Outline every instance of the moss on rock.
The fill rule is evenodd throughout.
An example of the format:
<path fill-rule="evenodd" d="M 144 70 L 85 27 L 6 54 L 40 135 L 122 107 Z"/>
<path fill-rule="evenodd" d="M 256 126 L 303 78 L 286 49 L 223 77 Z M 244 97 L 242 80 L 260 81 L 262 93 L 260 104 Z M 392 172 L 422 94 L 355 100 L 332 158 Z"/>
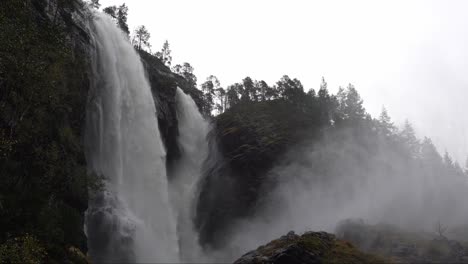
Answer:
<path fill-rule="evenodd" d="M 323 232 L 307 232 L 300 236 L 290 232 L 287 235 L 273 241 L 253 251 L 249 252 L 233 263 L 238 264 L 279 264 L 286 263 L 290 264 L 309 263 L 353 263 L 360 264 L 386 263 L 390 263 L 390 261 L 378 256 L 364 253 L 359 250 L 350 243 L 346 241 L 336 239 L 334 235 Z"/>

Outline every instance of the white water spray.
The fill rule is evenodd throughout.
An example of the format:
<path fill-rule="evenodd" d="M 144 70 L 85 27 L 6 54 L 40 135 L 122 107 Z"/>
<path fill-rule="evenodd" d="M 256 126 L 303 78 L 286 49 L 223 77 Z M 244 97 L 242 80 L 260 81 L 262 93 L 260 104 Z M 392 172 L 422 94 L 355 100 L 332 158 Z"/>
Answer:
<path fill-rule="evenodd" d="M 197 196 L 197 185 L 202 174 L 202 165 L 208 153 L 208 146 L 206 138 L 209 128 L 208 122 L 204 120 L 192 98 L 188 95 L 178 88 L 176 94 L 177 112 L 177 116 L 179 124 L 179 134 L 178 141 L 181 152 L 181 157 L 174 172 L 174 176 L 170 183 L 170 191 L 174 208 L 177 218 L 177 227 L 181 256 L 181 260 L 185 262 L 202 261 L 206 261 L 201 252 L 201 248 L 198 242 L 198 235 L 195 230 L 193 223 L 195 203 Z"/>
<path fill-rule="evenodd" d="M 110 18 L 98 13 L 94 22 L 94 36 L 96 51 L 95 58 L 95 86 L 91 92 L 87 115 L 86 139 L 88 148 L 87 153 L 88 163 L 92 171 L 105 177 L 105 193 L 94 198 L 87 213 L 87 233 L 89 238 L 90 254 L 94 261 L 113 262 L 180 262 L 175 221 L 169 197 L 165 163 L 165 152 L 160 137 L 156 114 L 156 110 L 149 83 L 145 77 L 145 71 L 138 55 L 126 37 Z"/>

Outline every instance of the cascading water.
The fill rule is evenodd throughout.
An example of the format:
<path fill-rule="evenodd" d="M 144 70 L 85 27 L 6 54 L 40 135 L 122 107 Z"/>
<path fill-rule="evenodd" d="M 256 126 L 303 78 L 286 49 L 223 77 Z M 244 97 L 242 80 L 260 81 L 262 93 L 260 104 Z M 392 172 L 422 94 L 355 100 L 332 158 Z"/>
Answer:
<path fill-rule="evenodd" d="M 177 229 L 179 237 L 179 243 L 181 255 L 181 260 L 185 262 L 204 261 L 198 241 L 198 235 L 195 230 L 193 223 L 195 202 L 197 195 L 197 185 L 202 173 L 202 165 L 208 153 L 208 146 L 206 138 L 209 128 L 208 124 L 199 112 L 195 102 L 178 87 L 176 95 L 177 111 L 177 116 L 179 124 L 179 132 L 178 143 L 181 150 L 181 157 L 174 171 L 174 176 L 171 180 L 170 185 L 170 191 L 174 208 L 177 218 Z"/>
<path fill-rule="evenodd" d="M 95 73 L 94 88 L 91 92 L 87 112 L 87 126 L 86 131 L 87 159 L 91 171 L 105 178 L 105 191 L 93 196 L 87 214 L 86 226 L 89 243 L 89 253 L 95 262 L 180 262 L 177 238 L 176 223 L 169 197 L 165 163 L 165 152 L 160 138 L 155 105 L 143 66 L 138 55 L 126 37 L 110 18 L 101 14 L 95 14 L 94 25 L 94 36 L 95 48 L 94 69 Z"/>

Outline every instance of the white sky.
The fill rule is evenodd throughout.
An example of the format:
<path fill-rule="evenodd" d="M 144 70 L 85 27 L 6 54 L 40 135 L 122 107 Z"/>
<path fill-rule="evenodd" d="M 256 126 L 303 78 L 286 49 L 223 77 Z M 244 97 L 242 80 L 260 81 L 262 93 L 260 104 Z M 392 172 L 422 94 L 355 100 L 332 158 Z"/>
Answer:
<path fill-rule="evenodd" d="M 325 77 L 331 91 L 335 92 L 340 85 L 354 84 L 364 99 L 366 108 L 372 115 L 377 116 L 384 104 L 395 122 L 401 124 L 406 117 L 413 123 L 419 135 L 430 136 L 442 152 L 446 149 L 463 164 L 468 154 L 468 118 L 465 108 L 468 95 L 468 1 L 433 0 L 419 1 L 399 0 L 387 1 L 341 0 L 304 1 L 244 0 L 231 1 L 215 0 L 101 0 L 102 7 L 125 3 L 130 7 L 128 20 L 131 31 L 138 25 L 145 25 L 150 31 L 153 51 L 159 50 L 167 38 L 172 50 L 173 64 L 188 62 L 194 67 L 199 84 L 212 74 L 218 77 L 224 87 L 247 76 L 273 84 L 284 74 L 300 79 L 306 89 L 319 87 L 321 76 Z"/>

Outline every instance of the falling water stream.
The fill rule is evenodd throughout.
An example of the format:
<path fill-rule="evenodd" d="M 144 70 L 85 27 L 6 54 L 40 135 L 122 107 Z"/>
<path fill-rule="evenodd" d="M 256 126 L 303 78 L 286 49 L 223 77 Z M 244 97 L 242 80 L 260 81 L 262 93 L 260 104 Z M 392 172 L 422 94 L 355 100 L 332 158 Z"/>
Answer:
<path fill-rule="evenodd" d="M 202 174 L 202 165 L 208 153 L 208 146 L 206 138 L 209 128 L 208 124 L 201 115 L 195 103 L 191 97 L 178 88 L 176 93 L 177 113 L 177 117 L 179 125 L 179 132 L 178 143 L 181 150 L 181 156 L 175 169 L 173 177 L 170 183 L 170 192 L 177 219 L 177 228 L 182 262 L 205 262 L 202 254 L 201 248 L 198 242 L 198 235 L 194 228 L 193 223 L 195 203 L 197 197 L 198 183 Z"/>
<path fill-rule="evenodd" d="M 165 151 L 161 141 L 156 115 L 156 109 L 144 68 L 138 55 L 126 37 L 110 18 L 101 14 L 95 14 L 93 36 L 95 44 L 94 67 L 94 86 L 89 96 L 87 115 L 86 142 L 88 163 L 91 171 L 104 177 L 105 191 L 91 197 L 90 207 L 87 213 L 86 225 L 91 257 L 97 262 L 179 262 L 179 251 L 175 217 L 171 203 L 165 165 Z"/>

